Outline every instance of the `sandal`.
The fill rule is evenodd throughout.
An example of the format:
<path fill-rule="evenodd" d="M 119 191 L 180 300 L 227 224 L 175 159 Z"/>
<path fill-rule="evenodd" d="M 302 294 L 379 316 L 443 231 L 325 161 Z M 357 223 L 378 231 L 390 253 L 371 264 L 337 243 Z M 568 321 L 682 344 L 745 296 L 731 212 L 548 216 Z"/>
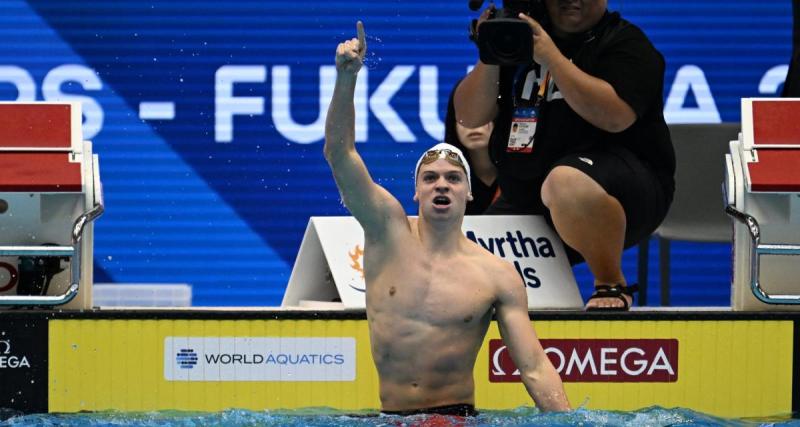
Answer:
<path fill-rule="evenodd" d="M 633 294 L 639 290 L 638 285 L 634 284 L 629 286 L 623 286 L 619 284 L 604 284 L 595 286 L 595 292 L 588 298 L 587 302 L 593 299 L 600 298 L 616 298 L 622 301 L 624 305 L 620 307 L 586 307 L 586 311 L 628 311 L 630 307 L 629 307 L 628 302 L 624 295 L 628 295 L 633 299 Z"/>

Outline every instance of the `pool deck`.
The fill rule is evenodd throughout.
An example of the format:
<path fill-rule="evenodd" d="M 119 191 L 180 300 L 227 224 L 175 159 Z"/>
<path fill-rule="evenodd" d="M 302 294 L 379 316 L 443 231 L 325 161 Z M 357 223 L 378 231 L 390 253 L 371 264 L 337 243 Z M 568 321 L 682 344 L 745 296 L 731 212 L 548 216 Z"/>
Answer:
<path fill-rule="evenodd" d="M 140 319 L 145 318 L 168 319 L 351 319 L 366 319 L 366 309 L 344 308 L 338 305 L 316 305 L 308 307 L 259 307 L 255 306 L 237 307 L 202 307 L 198 306 L 186 307 L 98 307 L 82 310 L 40 309 L 0 309 L 0 319 Z M 800 320 L 800 311 L 737 311 L 727 307 L 716 306 L 712 307 L 642 307 L 634 306 L 628 312 L 569 310 L 560 309 L 544 310 L 528 310 L 532 320 L 702 320 Z"/>

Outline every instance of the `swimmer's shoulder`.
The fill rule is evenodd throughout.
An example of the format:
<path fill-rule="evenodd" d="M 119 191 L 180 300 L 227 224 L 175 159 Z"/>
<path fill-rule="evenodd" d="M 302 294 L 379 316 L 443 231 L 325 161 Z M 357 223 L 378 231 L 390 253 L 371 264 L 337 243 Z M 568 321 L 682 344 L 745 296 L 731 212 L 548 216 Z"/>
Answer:
<path fill-rule="evenodd" d="M 483 270 L 494 279 L 503 282 L 514 282 L 515 279 L 520 279 L 516 269 L 512 263 L 492 253 L 482 246 L 466 238 L 469 244 L 472 262 Z"/>

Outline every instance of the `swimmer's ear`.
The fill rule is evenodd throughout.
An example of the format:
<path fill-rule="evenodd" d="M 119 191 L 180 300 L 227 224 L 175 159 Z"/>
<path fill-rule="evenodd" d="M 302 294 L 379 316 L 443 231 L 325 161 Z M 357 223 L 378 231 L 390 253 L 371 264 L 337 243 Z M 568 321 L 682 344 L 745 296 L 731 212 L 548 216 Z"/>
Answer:
<path fill-rule="evenodd" d="M 469 191 L 467 197 L 467 201 L 469 202 L 474 200 L 474 198 L 471 191 Z"/>
<path fill-rule="evenodd" d="M 416 189 L 413 196 L 413 201 L 418 203 L 419 201 L 418 191 L 417 193 Z"/>

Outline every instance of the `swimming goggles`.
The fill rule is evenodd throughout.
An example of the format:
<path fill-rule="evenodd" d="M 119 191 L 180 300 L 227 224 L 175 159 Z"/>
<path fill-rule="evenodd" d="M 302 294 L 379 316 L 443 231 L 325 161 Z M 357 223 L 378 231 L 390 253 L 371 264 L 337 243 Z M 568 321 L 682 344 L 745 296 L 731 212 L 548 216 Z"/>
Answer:
<path fill-rule="evenodd" d="M 466 167 L 459 153 L 455 151 L 449 149 L 443 148 L 445 149 L 432 149 L 427 151 L 423 156 L 421 160 L 421 164 L 428 164 L 433 162 L 441 158 L 443 158 L 453 165 L 458 166 L 466 173 Z"/>

